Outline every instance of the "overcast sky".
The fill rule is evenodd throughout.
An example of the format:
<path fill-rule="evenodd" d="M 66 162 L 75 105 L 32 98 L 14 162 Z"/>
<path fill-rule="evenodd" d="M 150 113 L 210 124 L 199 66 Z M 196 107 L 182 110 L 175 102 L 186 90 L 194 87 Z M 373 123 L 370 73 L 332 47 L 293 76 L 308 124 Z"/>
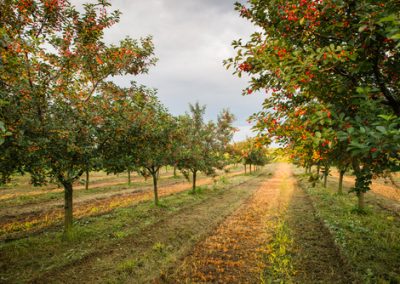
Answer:
<path fill-rule="evenodd" d="M 242 97 L 241 92 L 248 81 L 232 75 L 232 70 L 226 70 L 222 63 L 223 60 L 235 54 L 231 45 L 232 39 L 247 38 L 256 28 L 240 17 L 234 9 L 234 0 L 112 0 L 112 7 L 122 12 L 121 21 L 106 32 L 105 37 L 106 41 L 115 43 L 126 36 L 137 38 L 152 35 L 155 48 L 155 53 L 158 60 L 156 66 L 152 67 L 148 74 L 133 78 L 140 83 L 158 90 L 158 95 L 162 103 L 175 115 L 181 114 L 188 110 L 188 104 L 196 102 L 207 105 L 206 118 L 215 120 L 218 112 L 224 108 L 229 108 L 235 115 L 237 119 L 234 125 L 241 130 L 235 136 L 236 141 L 241 140 L 248 136 L 252 136 L 249 124 L 246 121 L 249 115 L 261 109 L 263 98 L 261 94 L 254 94 Z M 117 83 L 124 86 L 128 86 L 133 77 L 117 78 Z M 77 4 L 91 1 L 77 0 L 71 2 Z"/>

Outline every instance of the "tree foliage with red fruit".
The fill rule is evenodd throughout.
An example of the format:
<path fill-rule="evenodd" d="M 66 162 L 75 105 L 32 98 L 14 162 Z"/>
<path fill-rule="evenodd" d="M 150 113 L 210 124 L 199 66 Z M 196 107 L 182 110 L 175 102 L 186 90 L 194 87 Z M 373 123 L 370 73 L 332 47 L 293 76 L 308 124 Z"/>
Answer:
<path fill-rule="evenodd" d="M 245 71 L 251 78 L 249 89 L 263 91 L 270 95 L 263 104 L 263 110 L 252 117 L 258 122 L 257 128 L 263 135 L 267 132 L 282 142 L 294 148 L 304 150 L 302 156 L 307 155 L 309 161 L 320 154 L 331 143 L 317 144 L 312 142 L 318 131 L 325 140 L 323 133 L 334 133 L 327 136 L 337 140 L 328 140 L 336 146 L 327 152 L 345 151 L 346 155 L 339 158 L 347 164 L 350 157 L 357 179 L 354 190 L 359 197 L 359 208 L 363 208 L 363 194 L 368 190 L 372 175 L 381 173 L 385 169 L 399 170 L 400 86 L 399 82 L 400 58 L 399 14 L 400 8 L 397 1 L 393 0 L 382 2 L 371 0 L 356 1 L 318 0 L 284 1 L 280 0 L 268 1 L 254 0 L 244 5 L 237 3 L 236 7 L 242 17 L 246 18 L 262 30 L 253 34 L 248 42 L 234 41 L 233 45 L 238 51 L 237 56 L 225 61 L 226 66 L 235 68 L 234 73 L 240 75 Z M 323 109 L 330 114 L 327 120 L 333 120 L 332 124 L 322 125 L 323 131 L 315 129 L 308 133 L 305 129 L 292 129 L 305 126 L 292 116 L 300 109 L 311 107 L 316 111 Z M 307 121 L 312 121 L 315 116 L 314 112 L 307 112 Z M 338 164 L 335 155 L 328 155 L 329 161 Z"/>
<path fill-rule="evenodd" d="M 0 12 L 2 19 L 0 29 L 0 54 L 1 120 L 10 134 L 0 147 L 1 154 L 0 167 L 4 183 L 15 170 L 31 173 L 34 184 L 44 183 L 49 178 L 54 178 L 65 187 L 65 228 L 67 232 L 72 227 L 72 185 L 83 173 L 93 152 L 99 145 L 96 134 L 98 123 L 105 112 L 94 113 L 92 109 L 100 109 L 99 104 L 105 109 L 111 106 L 99 90 L 109 76 L 145 73 L 154 62 L 152 41 L 149 37 L 138 41 L 128 38 L 124 39 L 117 45 L 107 45 L 103 41 L 104 30 L 119 22 L 119 11 L 109 11 L 110 2 L 102 0 L 95 4 L 84 4 L 84 11 L 80 12 L 66 0 L 5 0 L 0 3 Z"/>

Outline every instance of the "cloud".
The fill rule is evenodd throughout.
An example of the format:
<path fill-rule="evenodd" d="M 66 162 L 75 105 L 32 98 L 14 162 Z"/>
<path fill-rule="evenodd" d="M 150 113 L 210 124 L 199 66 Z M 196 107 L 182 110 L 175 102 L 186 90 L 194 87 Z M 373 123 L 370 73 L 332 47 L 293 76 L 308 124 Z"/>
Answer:
<path fill-rule="evenodd" d="M 127 85 L 133 79 L 144 85 L 158 89 L 158 97 L 174 115 L 181 114 L 188 110 L 188 103 L 198 102 L 207 105 L 207 119 L 216 119 L 217 113 L 224 108 L 229 108 L 237 117 L 235 125 L 241 129 L 242 134 L 237 133 L 235 137 L 244 137 L 251 134 L 246 120 L 248 116 L 260 110 L 264 97 L 260 94 L 254 94 L 250 96 L 242 96 L 241 92 L 247 85 L 246 79 L 240 79 L 232 75 L 232 70 L 227 71 L 221 62 L 235 54 L 231 44 L 232 40 L 248 37 L 256 28 L 240 17 L 234 9 L 234 0 L 134 0 L 130 1 L 122 0 L 112 0 L 112 8 L 122 11 L 121 21 L 105 33 L 106 42 L 115 43 L 127 36 L 137 38 L 152 35 L 155 46 L 155 53 L 159 60 L 156 66 L 151 68 L 149 74 L 141 75 L 135 78 L 115 78 L 120 85 Z M 74 4 L 80 5 L 84 0 L 72 0 Z"/>

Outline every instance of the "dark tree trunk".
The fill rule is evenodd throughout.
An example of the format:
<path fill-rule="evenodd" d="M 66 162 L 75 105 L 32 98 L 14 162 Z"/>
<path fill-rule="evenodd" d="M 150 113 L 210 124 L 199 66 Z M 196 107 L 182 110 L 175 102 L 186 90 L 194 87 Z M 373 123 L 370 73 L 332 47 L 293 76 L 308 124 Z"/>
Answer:
<path fill-rule="evenodd" d="M 317 169 L 317 174 L 319 177 L 320 171 L 320 165 L 318 162 Z"/>
<path fill-rule="evenodd" d="M 85 190 L 88 190 L 89 188 L 89 171 L 87 168 L 86 173 L 86 179 L 85 186 Z"/>
<path fill-rule="evenodd" d="M 157 179 L 158 171 L 157 171 L 154 169 L 152 169 L 151 172 L 151 174 L 153 178 L 153 185 L 154 195 L 154 199 L 155 205 L 158 205 L 159 203 L 158 194 Z"/>
<path fill-rule="evenodd" d="M 353 168 L 356 174 L 355 189 L 358 200 L 358 209 L 360 212 L 364 212 L 365 206 L 364 196 L 367 191 L 369 190 L 369 186 L 371 182 L 372 176 L 371 172 L 366 168 L 361 168 L 359 161 L 355 160 L 353 160 Z"/>
<path fill-rule="evenodd" d="M 327 180 L 329 173 L 329 169 L 327 168 L 325 168 L 324 175 L 324 181 L 323 185 L 325 189 L 327 186 Z"/>
<path fill-rule="evenodd" d="M 174 166 L 173 175 L 175 178 L 177 176 L 176 171 L 176 166 Z"/>
<path fill-rule="evenodd" d="M 245 172 L 246 175 L 247 173 L 247 168 L 246 164 L 244 164 Z"/>
<path fill-rule="evenodd" d="M 338 193 L 338 194 L 342 195 L 340 194 L 343 194 L 343 179 L 345 172 L 345 170 L 340 170 L 339 174 L 340 174 L 339 178 Z"/>
<path fill-rule="evenodd" d="M 128 185 L 131 185 L 131 172 L 129 168 L 128 171 Z"/>
<path fill-rule="evenodd" d="M 193 175 L 192 186 L 192 192 L 195 193 L 196 187 L 196 183 L 197 171 L 195 171 L 197 170 L 193 171 Z"/>
<path fill-rule="evenodd" d="M 251 164 L 249 165 L 250 171 L 251 174 Z"/>
<path fill-rule="evenodd" d="M 65 212 L 64 223 L 64 232 L 67 233 L 72 229 L 73 217 L 73 187 L 72 182 L 63 182 L 64 190 L 64 208 Z"/>

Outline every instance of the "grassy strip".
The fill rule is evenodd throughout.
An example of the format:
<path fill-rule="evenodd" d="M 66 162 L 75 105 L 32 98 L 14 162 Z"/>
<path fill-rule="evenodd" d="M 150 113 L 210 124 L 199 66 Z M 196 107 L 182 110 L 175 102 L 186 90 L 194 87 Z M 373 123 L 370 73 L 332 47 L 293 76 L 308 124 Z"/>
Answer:
<path fill-rule="evenodd" d="M 113 177 L 100 179 L 92 182 L 89 187 L 89 190 L 80 189 L 78 190 L 74 190 L 74 198 L 80 198 L 78 197 L 88 196 L 100 193 L 104 193 L 128 189 L 132 189 L 145 186 L 148 187 L 152 186 L 152 179 L 150 178 L 140 181 L 132 181 L 131 185 L 127 185 L 127 180 L 113 185 L 99 187 L 95 184 L 108 181 L 111 182 L 117 177 Z M 33 195 L 25 194 L 4 200 L 0 200 L 0 209 L 16 206 L 20 206 L 38 204 L 55 200 L 63 200 L 64 196 L 63 190 L 56 192 L 45 192 Z M 180 174 L 175 177 L 173 176 L 163 176 L 164 172 L 160 175 L 159 186 L 168 185 L 172 183 L 183 182 L 188 181 Z M 229 168 L 229 172 L 233 172 L 241 170 L 238 166 Z M 40 191 L 42 188 L 34 188 L 29 184 L 30 191 L 35 190 Z M 207 176 L 201 173 L 198 176 L 199 179 Z"/>
<path fill-rule="evenodd" d="M 47 232 L 24 239 L 0 244 L 0 282 L 29 282 L 47 272 L 56 270 L 75 263 L 97 254 L 111 247 L 118 247 L 120 243 L 129 238 L 158 223 L 173 217 L 175 213 L 189 207 L 197 205 L 213 197 L 225 194 L 229 187 L 246 181 L 255 177 L 249 176 L 236 176 L 224 181 L 219 185 L 211 187 L 202 187 L 197 195 L 184 192 L 162 198 L 160 207 L 153 206 L 151 201 L 142 202 L 132 207 L 116 209 L 109 213 L 100 216 L 84 218 L 76 222 L 70 241 L 63 241 L 61 231 L 55 232 Z M 129 262 L 119 264 L 118 269 L 125 271 L 134 265 Z M 154 247 L 154 251 L 164 251 L 163 244 Z M 241 191 L 245 194 L 250 194 L 245 191 Z"/>
<path fill-rule="evenodd" d="M 0 201 L 0 209 L 14 206 L 18 206 L 38 204 L 49 201 L 54 200 L 63 200 L 64 196 L 63 190 L 58 192 L 49 192 L 41 194 L 35 195 L 23 195 L 15 197 L 11 199 Z M 133 189 L 139 187 L 148 186 L 146 187 L 152 186 L 152 180 L 148 179 L 147 181 L 132 182 L 131 185 L 122 182 L 119 184 L 101 187 L 89 188 L 89 190 L 82 190 L 82 189 L 74 191 L 74 198 L 79 198 L 79 197 L 92 195 L 100 193 L 104 193 L 121 190 L 132 188 Z M 160 186 L 163 186 L 163 182 L 171 183 L 172 177 L 160 177 Z M 176 179 L 184 181 L 186 180 L 182 177 L 180 177 Z"/>
<path fill-rule="evenodd" d="M 294 274 L 293 259 L 292 255 L 293 245 L 293 235 L 288 225 L 287 214 L 289 203 L 293 190 L 291 187 L 290 182 L 287 178 L 281 180 L 279 187 L 280 190 L 278 200 L 277 207 L 270 208 L 272 218 L 267 223 L 267 228 L 272 234 L 272 240 L 267 244 L 263 253 L 263 259 L 266 266 L 261 276 L 261 283 L 292 283 L 292 277 Z"/>
<path fill-rule="evenodd" d="M 266 250 L 264 253 L 264 262 L 268 263 L 268 266 L 264 269 L 263 274 L 261 277 L 261 283 L 291 283 L 294 270 L 293 268 L 292 257 L 290 252 L 293 242 L 291 235 L 291 233 L 286 221 L 280 217 L 274 228 L 274 232 L 272 241 L 266 245 Z"/>
<path fill-rule="evenodd" d="M 400 283 L 400 220 L 390 211 L 384 210 L 373 204 L 368 205 L 367 210 L 368 214 L 364 215 L 355 214 L 354 207 L 357 198 L 353 195 L 336 195 L 335 190 L 325 189 L 318 185 L 314 188 L 310 187 L 305 176 L 299 175 L 300 184 L 305 190 L 311 198 L 318 216 L 324 223 L 332 235 L 336 244 L 344 257 L 352 268 L 356 278 L 361 279 L 363 283 Z"/>

